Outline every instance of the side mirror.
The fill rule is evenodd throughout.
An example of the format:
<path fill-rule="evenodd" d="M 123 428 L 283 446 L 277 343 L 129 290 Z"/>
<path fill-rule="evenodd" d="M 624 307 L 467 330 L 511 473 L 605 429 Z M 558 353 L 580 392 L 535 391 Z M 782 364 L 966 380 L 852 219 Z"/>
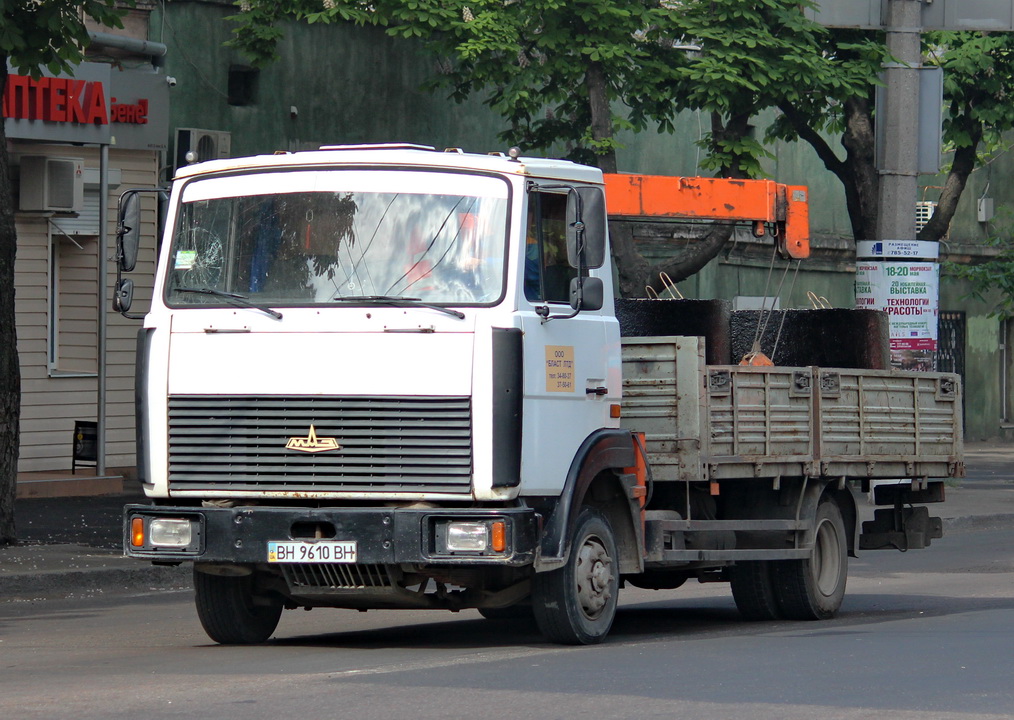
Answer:
<path fill-rule="evenodd" d="M 576 311 L 586 310 L 591 311 L 599 310 L 603 307 L 604 295 L 603 282 L 601 278 L 593 277 L 578 277 L 571 280 L 569 292 L 571 307 Z"/>
<path fill-rule="evenodd" d="M 567 209 L 567 242 L 568 262 L 572 267 L 591 268 L 599 268 L 604 264 L 605 258 L 606 219 L 604 195 L 601 189 L 596 187 L 575 188 L 568 194 Z"/>
<path fill-rule="evenodd" d="M 113 309 L 118 312 L 125 313 L 129 311 L 132 304 L 134 289 L 134 282 L 130 279 L 120 279 L 117 283 L 114 289 L 113 302 Z"/>
<path fill-rule="evenodd" d="M 132 304 L 134 285 L 132 280 L 123 278 L 122 274 L 134 271 L 137 262 L 141 240 L 141 193 L 156 193 L 159 199 L 159 226 L 157 230 L 160 236 L 164 225 L 166 192 L 163 188 L 128 189 L 120 195 L 118 205 L 115 258 L 117 278 L 114 287 L 113 308 L 129 319 L 143 319 L 145 315 L 130 315 L 128 311 Z"/>
<path fill-rule="evenodd" d="M 132 272 L 136 264 L 140 242 L 140 192 L 128 190 L 121 195 L 119 203 L 117 234 L 117 256 L 120 270 L 124 272 Z"/>

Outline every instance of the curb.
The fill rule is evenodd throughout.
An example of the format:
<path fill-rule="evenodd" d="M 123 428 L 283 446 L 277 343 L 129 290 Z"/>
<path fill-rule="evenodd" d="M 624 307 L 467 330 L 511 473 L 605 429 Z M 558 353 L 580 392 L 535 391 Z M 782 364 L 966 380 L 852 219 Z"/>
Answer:
<path fill-rule="evenodd" d="M 186 565 L 171 567 L 138 564 L 137 568 L 97 569 L 10 575 L 0 576 L 0 603 L 16 601 L 46 600 L 78 596 L 104 594 L 115 595 L 154 591 L 166 592 L 192 589 L 192 569 Z"/>
<path fill-rule="evenodd" d="M 1014 514 L 1004 513 L 999 514 L 966 516 L 953 518 L 943 518 L 943 525 L 945 530 L 951 529 L 957 531 L 990 527 L 1002 524 L 1014 524 Z"/>

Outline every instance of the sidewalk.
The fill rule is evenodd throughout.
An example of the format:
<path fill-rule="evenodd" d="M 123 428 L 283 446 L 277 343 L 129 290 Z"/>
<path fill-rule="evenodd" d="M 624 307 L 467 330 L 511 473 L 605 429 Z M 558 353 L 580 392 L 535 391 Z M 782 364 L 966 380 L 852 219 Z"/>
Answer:
<path fill-rule="evenodd" d="M 0 549 L 0 601 L 27 601 L 46 598 L 144 592 L 150 590 L 169 590 L 190 588 L 190 566 L 159 567 L 122 556 L 122 515 L 125 504 L 148 502 L 136 482 L 126 481 L 115 494 L 81 497 L 19 497 L 15 503 L 15 519 L 19 545 Z"/>
<path fill-rule="evenodd" d="M 122 556 L 122 509 L 127 503 L 147 502 L 135 483 L 127 481 L 123 492 L 104 496 L 63 498 L 19 498 L 15 504 L 15 516 L 20 545 L 0 549 L 0 602 L 99 594 L 111 594 L 188 589 L 191 583 L 189 566 L 159 567 Z M 1014 523 L 1014 444 L 974 443 L 966 447 L 967 478 L 946 482 L 946 502 L 929 506 L 932 515 L 943 517 L 945 534 L 994 525 Z M 871 518 L 874 506 L 864 503 L 859 496 L 861 519 Z"/>

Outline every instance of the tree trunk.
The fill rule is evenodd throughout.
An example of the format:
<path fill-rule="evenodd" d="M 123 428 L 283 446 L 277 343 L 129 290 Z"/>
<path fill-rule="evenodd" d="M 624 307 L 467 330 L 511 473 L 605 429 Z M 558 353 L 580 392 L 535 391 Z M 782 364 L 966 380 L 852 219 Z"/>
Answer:
<path fill-rule="evenodd" d="M 589 62 L 586 74 L 586 88 L 588 93 L 592 135 L 593 141 L 612 140 L 613 136 L 613 128 L 611 112 L 607 90 L 607 82 L 604 71 L 600 63 L 596 62 Z M 597 149 L 599 168 L 606 173 L 617 173 L 616 151 L 610 146 L 607 151 L 599 153 Z"/>
<path fill-rule="evenodd" d="M 16 541 L 14 506 L 19 448 L 20 376 L 15 319 L 14 269 L 16 250 L 16 234 L 9 168 L 9 157 L 3 120 L 0 117 L 0 546 L 12 544 Z M 0 97 L 3 96 L 7 81 L 7 57 L 0 54 Z"/>
<path fill-rule="evenodd" d="M 947 177 L 936 208 L 932 216 L 917 236 L 917 240 L 938 242 L 945 237 L 968 179 L 976 164 L 977 149 L 983 133 L 982 124 L 969 120 L 970 127 L 966 127 L 970 140 L 970 145 L 959 148 L 955 151 L 950 172 Z"/>
<path fill-rule="evenodd" d="M 712 112 L 711 116 L 712 136 L 712 141 L 715 145 L 720 142 L 730 142 L 734 143 L 748 136 L 752 129 L 749 121 L 752 116 L 748 113 L 741 113 L 730 116 L 724 120 L 720 114 Z M 719 176 L 724 177 L 746 179 L 748 174 L 743 170 L 742 163 L 748 158 L 744 155 L 733 156 L 729 163 L 719 171 Z"/>
<path fill-rule="evenodd" d="M 876 239 L 879 202 L 879 175 L 876 165 L 875 136 L 871 103 L 867 97 L 853 97 L 844 102 L 846 128 L 841 141 L 847 152 L 844 173 L 838 175 L 845 186 L 849 213 L 855 241 Z"/>
<path fill-rule="evenodd" d="M 621 221 L 610 221 L 609 226 L 612 254 L 616 268 L 619 294 L 625 298 L 646 298 L 648 286 L 661 296 L 666 289 L 661 276 L 664 272 L 673 283 L 679 282 L 697 273 L 720 252 L 732 235 L 734 225 L 713 223 L 706 236 L 688 241 L 686 248 L 673 258 L 651 266 L 636 248 L 633 229 L 637 222 Z"/>
<path fill-rule="evenodd" d="M 783 104 L 778 107 L 789 121 L 800 138 L 812 146 L 826 168 L 837 176 L 843 186 L 854 240 L 875 239 L 879 198 L 879 178 L 875 162 L 875 137 L 870 104 L 867 98 L 855 97 L 844 102 L 844 113 L 846 125 L 841 142 L 846 151 L 846 160 L 840 159 L 824 137 L 815 131 L 808 123 L 805 117 L 790 105 Z"/>

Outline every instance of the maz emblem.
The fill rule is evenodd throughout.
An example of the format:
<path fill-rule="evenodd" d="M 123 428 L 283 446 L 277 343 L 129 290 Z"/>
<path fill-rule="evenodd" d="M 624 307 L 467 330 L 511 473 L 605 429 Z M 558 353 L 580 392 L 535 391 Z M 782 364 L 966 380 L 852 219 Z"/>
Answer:
<path fill-rule="evenodd" d="M 285 448 L 302 452 L 315 453 L 341 449 L 340 446 L 335 438 L 327 437 L 319 438 L 316 434 L 315 428 L 311 424 L 308 436 L 304 437 L 290 437 Z"/>

